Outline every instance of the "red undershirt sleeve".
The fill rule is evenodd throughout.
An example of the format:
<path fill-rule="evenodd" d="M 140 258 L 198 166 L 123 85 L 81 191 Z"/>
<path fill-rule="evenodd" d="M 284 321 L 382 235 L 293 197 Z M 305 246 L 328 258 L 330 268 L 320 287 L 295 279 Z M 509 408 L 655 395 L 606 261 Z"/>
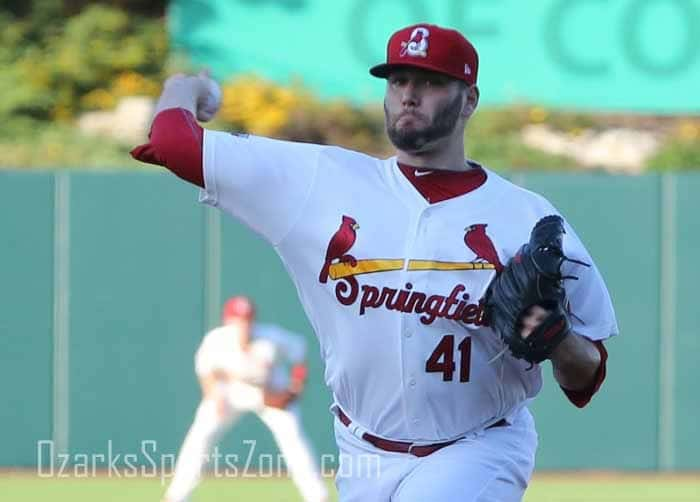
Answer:
<path fill-rule="evenodd" d="M 133 158 L 143 162 L 164 166 L 179 177 L 204 189 L 203 162 L 203 142 L 204 130 L 197 122 L 192 113 L 182 108 L 171 108 L 158 113 L 152 124 L 148 143 L 136 147 L 130 152 Z"/>
<path fill-rule="evenodd" d="M 601 340 L 593 342 L 601 355 L 601 362 L 594 379 L 590 386 L 587 388 L 582 390 L 576 391 L 569 390 L 562 387 L 563 392 L 564 392 L 569 400 L 578 408 L 582 408 L 588 404 L 594 395 L 600 388 L 606 376 L 606 363 L 608 356 L 608 354 Z"/>

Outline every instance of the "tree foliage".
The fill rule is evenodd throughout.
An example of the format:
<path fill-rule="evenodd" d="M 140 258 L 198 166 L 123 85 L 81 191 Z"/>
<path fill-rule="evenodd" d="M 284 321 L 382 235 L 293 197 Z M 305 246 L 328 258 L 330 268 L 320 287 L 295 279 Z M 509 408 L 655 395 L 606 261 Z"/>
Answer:
<path fill-rule="evenodd" d="M 127 12 L 117 4 L 144 4 L 148 2 L 64 2 L 56 0 L 35 0 L 26 8 L 19 2 L 11 2 L 0 9 L 0 65 L 4 68 L 0 75 L 0 93 L 3 97 L 0 107 L 0 118 L 23 116 L 41 120 L 62 120 L 72 117 L 79 111 L 95 107 L 95 100 L 83 99 L 87 94 L 101 91 L 114 94 L 113 82 L 128 80 L 143 84 L 135 93 L 153 93 L 161 79 L 168 50 L 167 34 L 162 19 Z M 64 14 L 74 10 L 78 13 L 68 18 Z"/>

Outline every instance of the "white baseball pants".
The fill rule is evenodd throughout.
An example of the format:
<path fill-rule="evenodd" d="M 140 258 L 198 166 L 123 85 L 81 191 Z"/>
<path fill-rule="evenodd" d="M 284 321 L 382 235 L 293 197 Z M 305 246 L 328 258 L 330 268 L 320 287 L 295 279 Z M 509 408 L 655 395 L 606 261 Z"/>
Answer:
<path fill-rule="evenodd" d="M 471 435 L 453 444 L 421 458 L 409 454 L 388 452 L 377 448 L 355 435 L 336 418 L 335 423 L 335 436 L 341 454 L 336 480 L 340 502 L 424 502 L 429 501 L 452 502 L 520 502 L 530 479 L 534 467 L 537 439 L 533 418 L 527 408 L 522 408 L 511 425 L 491 428 Z"/>
<path fill-rule="evenodd" d="M 204 400 L 198 408 L 193 422 L 185 438 L 179 454 L 173 479 L 166 493 L 165 500 L 169 502 L 186 502 L 200 480 L 208 455 L 223 434 L 246 410 L 231 408 L 225 419 L 218 416 L 215 401 Z M 269 407 L 255 412 L 270 429 L 284 458 L 290 475 L 306 502 L 323 502 L 327 500 L 327 490 L 311 453 L 310 445 L 303 432 L 296 410 L 292 411 Z"/>

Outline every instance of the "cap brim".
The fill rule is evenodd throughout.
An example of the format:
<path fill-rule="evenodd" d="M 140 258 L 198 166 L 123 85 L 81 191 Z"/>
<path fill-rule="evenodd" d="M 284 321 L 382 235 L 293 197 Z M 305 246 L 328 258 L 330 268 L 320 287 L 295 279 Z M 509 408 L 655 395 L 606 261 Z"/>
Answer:
<path fill-rule="evenodd" d="M 442 69 L 426 63 L 415 62 L 413 63 L 383 63 L 370 68 L 369 73 L 374 77 L 386 79 L 393 71 L 404 68 L 417 68 L 441 74 L 457 80 L 466 80 L 458 77 L 446 72 Z"/>
<path fill-rule="evenodd" d="M 404 68 L 417 68 L 444 73 L 437 70 L 429 65 L 419 64 L 420 63 L 413 64 L 409 63 L 407 64 L 403 63 L 399 64 L 393 63 L 383 63 L 373 67 L 369 69 L 370 74 L 378 78 L 387 78 L 393 71 L 398 70 Z"/>
<path fill-rule="evenodd" d="M 399 65 L 395 65 L 384 63 L 370 68 L 369 73 L 373 76 L 379 78 L 387 78 L 390 73 L 394 69 Z"/>

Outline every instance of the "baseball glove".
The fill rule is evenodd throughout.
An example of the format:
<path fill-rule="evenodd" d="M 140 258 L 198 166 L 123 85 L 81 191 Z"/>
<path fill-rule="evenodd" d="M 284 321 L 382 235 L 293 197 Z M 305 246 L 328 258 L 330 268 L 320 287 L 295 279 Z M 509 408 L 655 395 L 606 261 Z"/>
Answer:
<path fill-rule="evenodd" d="M 564 279 L 577 279 L 575 276 L 562 276 L 561 267 L 565 260 L 587 266 L 588 264 L 565 257 L 563 250 L 563 236 L 565 232 L 562 217 L 550 214 L 537 222 L 532 231 L 529 242 L 522 247 L 490 284 L 486 294 L 486 311 L 491 327 L 502 339 L 514 357 L 528 361 L 533 365 L 549 358 L 552 352 L 571 330 L 566 307 L 566 295 L 562 284 Z M 521 336 L 522 318 L 533 305 L 539 305 L 550 313 L 532 332 L 526 339 Z"/>

